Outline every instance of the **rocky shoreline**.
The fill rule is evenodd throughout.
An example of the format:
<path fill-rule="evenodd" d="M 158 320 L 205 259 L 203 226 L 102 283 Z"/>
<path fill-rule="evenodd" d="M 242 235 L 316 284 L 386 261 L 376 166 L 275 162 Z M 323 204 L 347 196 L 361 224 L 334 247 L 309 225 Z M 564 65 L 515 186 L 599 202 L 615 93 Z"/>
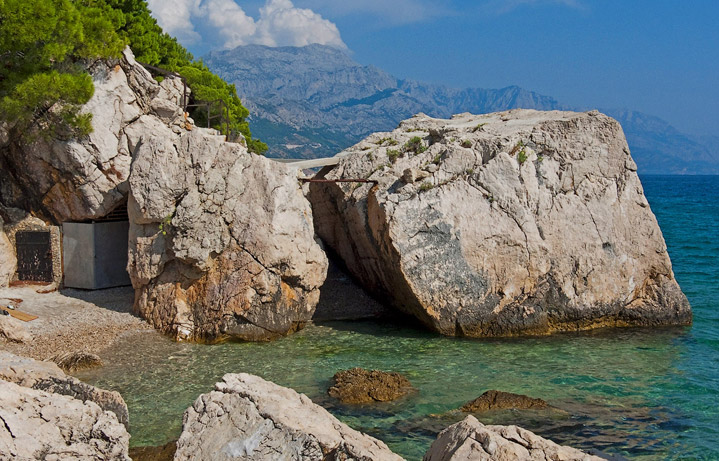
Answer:
<path fill-rule="evenodd" d="M 402 459 L 379 440 L 354 430 L 303 395 L 250 374 L 227 374 L 215 386 L 215 390 L 201 396 L 184 412 L 182 433 L 174 448 L 169 444 L 158 451 L 138 450 L 139 456 L 172 457 L 173 461 L 243 459 L 260 461 L 282 459 L 302 460 L 353 459 L 388 461 Z M 119 394 L 96 388 L 66 375 L 53 364 L 20 357 L 6 352 L 0 352 L 0 421 L 0 453 L 21 459 L 80 459 L 129 460 L 128 408 Z M 444 429 L 425 456 L 426 461 L 475 460 L 533 460 L 554 459 L 592 461 L 602 459 L 572 448 L 561 446 L 516 426 L 484 426 L 471 415 L 462 421 Z"/>
<path fill-rule="evenodd" d="M 12 304 L 14 299 L 18 310 L 38 316 L 37 319 L 27 322 L 18 321 L 13 324 L 15 328 L 22 328 L 29 336 L 25 342 L 14 342 L 0 336 L 0 348 L 16 354 L 40 360 L 47 360 L 59 355 L 81 351 L 97 354 L 114 343 L 117 339 L 126 334 L 142 331 L 152 331 L 151 327 L 144 321 L 132 313 L 132 304 L 135 292 L 129 287 L 124 287 L 98 291 L 94 292 L 68 289 L 49 293 L 37 293 L 38 287 L 28 287 L 0 288 L 0 305 Z"/>

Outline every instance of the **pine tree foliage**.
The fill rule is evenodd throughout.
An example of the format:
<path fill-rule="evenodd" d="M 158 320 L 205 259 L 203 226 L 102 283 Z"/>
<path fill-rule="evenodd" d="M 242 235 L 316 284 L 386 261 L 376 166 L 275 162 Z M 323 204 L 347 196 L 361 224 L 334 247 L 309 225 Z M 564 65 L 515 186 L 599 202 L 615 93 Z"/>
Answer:
<path fill-rule="evenodd" d="M 84 70 L 88 62 L 102 58 L 119 57 L 124 46 L 129 44 L 138 61 L 177 72 L 183 76 L 192 90 L 192 103 L 201 104 L 222 100 L 229 110 L 229 133 L 242 133 L 251 152 L 262 153 L 268 149 L 265 144 L 252 138 L 247 119 L 249 113 L 240 100 L 234 87 L 212 73 L 202 62 L 194 60 L 191 54 L 172 37 L 164 33 L 152 16 L 145 0 L 0 0 L 0 119 L 8 123 L 19 133 L 27 132 L 33 125 L 42 126 L 41 132 L 54 136 L 83 136 L 92 130 L 90 116 L 79 112 L 81 106 L 89 100 L 93 93 L 92 79 Z M 210 125 L 225 132 L 225 126 L 217 116 L 221 109 L 219 104 L 212 104 Z M 207 108 L 197 108 L 192 115 L 199 125 L 207 124 Z"/>

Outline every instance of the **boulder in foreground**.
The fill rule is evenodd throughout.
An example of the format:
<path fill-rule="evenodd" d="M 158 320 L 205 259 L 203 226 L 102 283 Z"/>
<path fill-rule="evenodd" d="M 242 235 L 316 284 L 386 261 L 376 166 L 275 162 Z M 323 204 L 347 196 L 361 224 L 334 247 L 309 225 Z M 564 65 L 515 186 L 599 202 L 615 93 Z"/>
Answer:
<path fill-rule="evenodd" d="M 429 450 L 424 457 L 424 461 L 542 461 L 551 460 L 574 461 L 599 461 L 603 459 L 573 448 L 559 445 L 549 440 L 543 438 L 529 431 L 516 426 L 485 426 L 472 416 L 468 416 L 464 420 L 445 429 L 432 444 Z"/>
<path fill-rule="evenodd" d="M 304 460 L 402 460 L 382 442 L 348 427 L 304 395 L 249 374 L 227 374 L 215 387 L 215 391 L 200 396 L 184 415 L 182 434 L 177 442 L 176 461 L 195 460 L 229 460 L 241 458 L 247 460 L 274 460 L 281 459 Z"/>
<path fill-rule="evenodd" d="M 115 412 L 100 407 L 102 391 L 66 376 L 53 364 L 22 358 L 0 351 L 0 421 L 0 454 L 10 459 L 33 460 L 55 459 L 128 461 L 129 434 Z"/>
<path fill-rule="evenodd" d="M 442 334 L 461 336 L 504 336 L 585 330 L 598 327 L 680 325 L 691 324 L 691 308 L 675 279 L 661 232 L 644 194 L 620 124 L 597 111 L 586 113 L 517 110 L 478 116 L 463 113 L 447 121 L 420 115 L 404 122 L 392 133 L 375 133 L 347 151 L 339 166 L 326 175 L 326 179 L 367 178 L 378 184 L 312 183 L 310 196 L 318 235 L 338 254 L 355 277 L 379 299 L 385 299 Z"/>

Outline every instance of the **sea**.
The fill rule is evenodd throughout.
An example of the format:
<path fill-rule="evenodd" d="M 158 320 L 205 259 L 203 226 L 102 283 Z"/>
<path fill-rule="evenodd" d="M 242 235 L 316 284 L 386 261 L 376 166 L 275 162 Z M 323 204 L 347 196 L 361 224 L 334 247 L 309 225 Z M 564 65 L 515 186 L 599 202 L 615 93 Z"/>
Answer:
<path fill-rule="evenodd" d="M 229 343 L 211 346 L 173 342 L 151 331 L 127 337 L 103 353 L 105 367 L 80 373 L 80 378 L 99 387 L 120 391 L 130 410 L 131 447 L 159 446 L 178 438 L 184 410 L 202 393 L 209 392 L 225 373 L 249 372 L 304 393 L 352 427 L 380 439 L 408 460 L 420 460 L 440 430 L 467 416 L 456 409 L 490 389 L 523 394 L 544 399 L 551 405 L 548 409 L 527 411 L 505 410 L 476 415 L 484 424 L 516 424 L 562 444 L 636 460 L 719 460 L 719 176 L 641 176 L 643 188 L 663 232 L 677 280 L 692 305 L 694 321 L 691 327 L 644 329 L 611 329 L 534 338 L 490 339 L 463 339 L 442 337 L 397 319 L 313 324 L 295 334 L 271 343 Z M 361 406 L 343 406 L 326 395 L 332 377 L 337 371 L 353 367 L 399 372 L 407 376 L 418 391 L 396 402 Z"/>

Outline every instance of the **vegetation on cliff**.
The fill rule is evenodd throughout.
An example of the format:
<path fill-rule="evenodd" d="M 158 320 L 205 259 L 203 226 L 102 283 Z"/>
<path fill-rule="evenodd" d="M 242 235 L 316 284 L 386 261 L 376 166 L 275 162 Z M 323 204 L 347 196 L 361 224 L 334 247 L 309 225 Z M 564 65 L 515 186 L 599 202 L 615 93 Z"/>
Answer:
<path fill-rule="evenodd" d="M 80 107 L 90 99 L 93 93 L 92 79 L 85 70 L 87 63 L 95 59 L 118 57 L 124 46 L 129 44 L 140 62 L 172 70 L 184 76 L 193 91 L 192 95 L 194 103 L 210 103 L 221 98 L 228 106 L 229 132 L 243 134 L 251 151 L 262 154 L 267 148 L 266 144 L 253 139 L 246 119 L 249 113 L 240 100 L 234 87 L 212 73 L 202 62 L 194 61 L 192 55 L 173 38 L 164 33 L 152 16 L 145 0 L 0 0 L 0 74 L 0 119 L 10 123 L 18 133 L 24 133 L 34 125 L 41 126 L 44 132 L 54 136 L 81 136 L 92 131 L 90 115 L 80 113 Z M 207 111 L 203 108 L 192 115 L 200 125 L 207 123 Z M 224 131 L 219 119 L 213 118 L 211 125 Z M 210 115 L 215 115 L 221 109 L 216 105 Z"/>

